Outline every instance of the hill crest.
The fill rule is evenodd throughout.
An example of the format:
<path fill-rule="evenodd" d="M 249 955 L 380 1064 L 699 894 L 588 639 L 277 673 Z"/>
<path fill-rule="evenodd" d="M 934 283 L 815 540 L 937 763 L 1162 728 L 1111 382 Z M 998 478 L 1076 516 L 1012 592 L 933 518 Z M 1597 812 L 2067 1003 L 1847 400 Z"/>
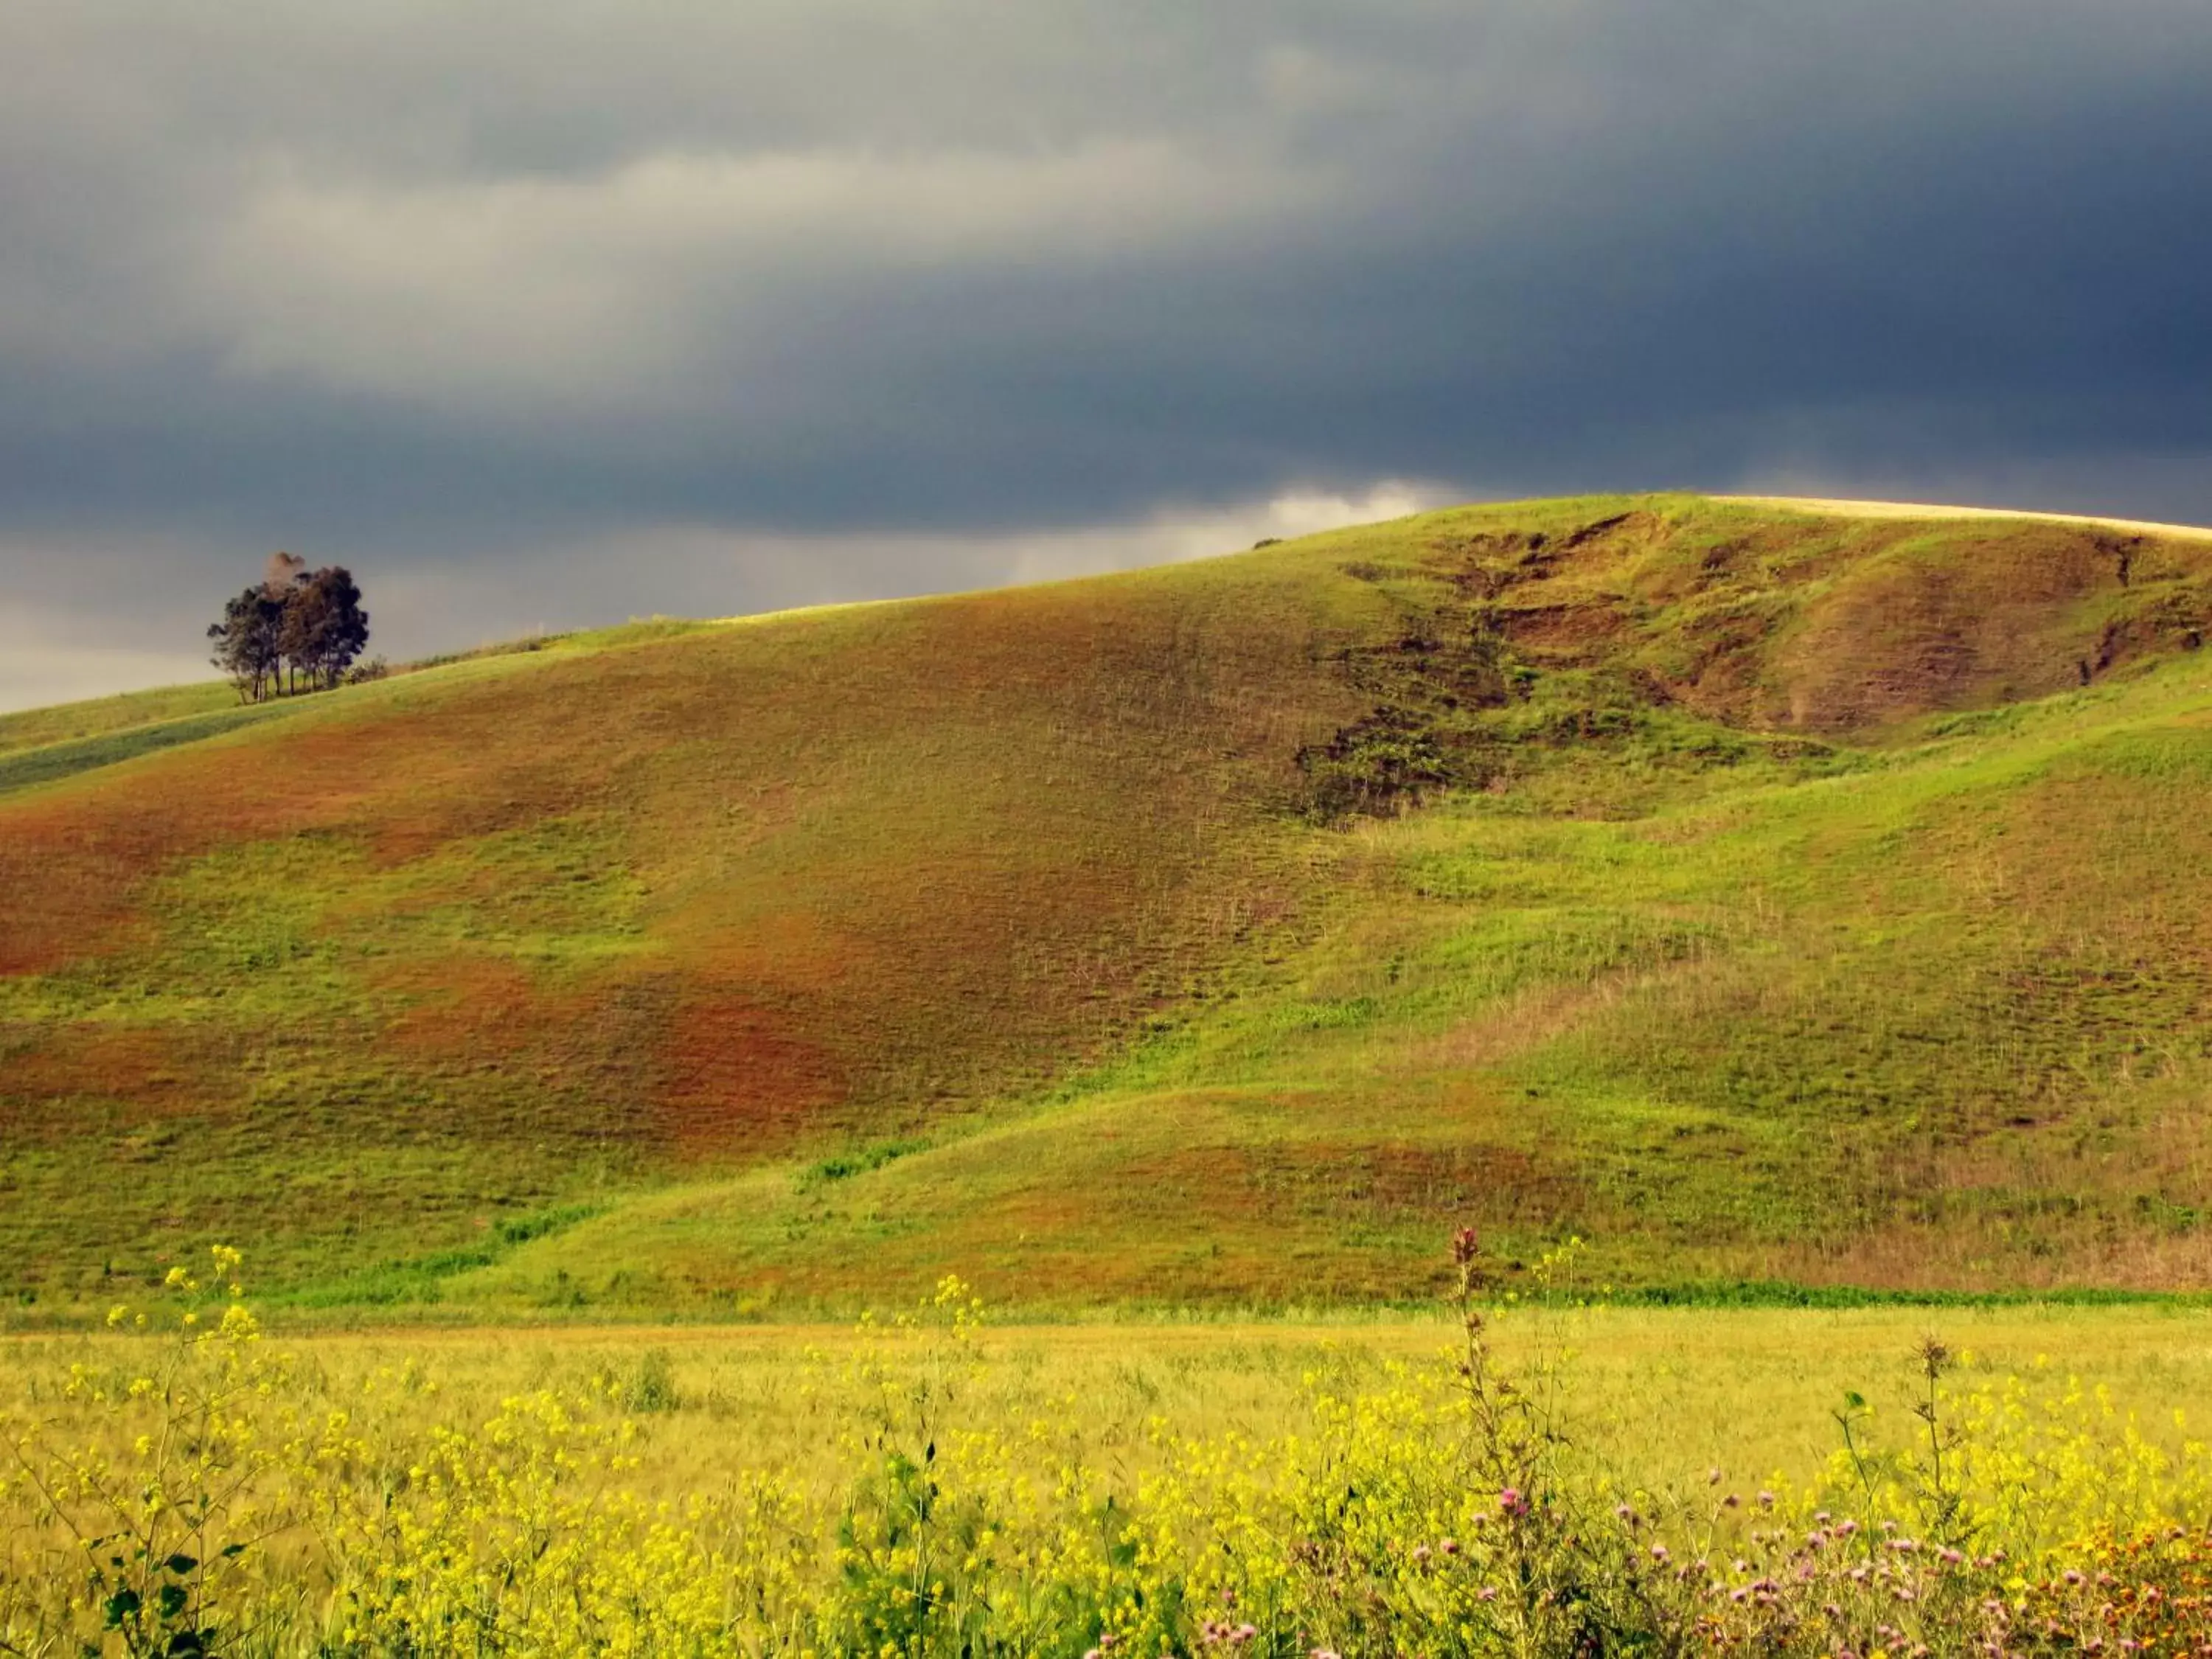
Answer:
<path fill-rule="evenodd" d="M 217 1232 L 252 1244 L 297 1297 L 714 1311 L 842 1305 L 884 1275 L 959 1267 L 1013 1303 L 1362 1301 L 1419 1291 L 1440 1227 L 1468 1218 L 1527 1248 L 1578 1231 L 1619 1280 L 2173 1285 L 2201 1272 L 2205 1031 L 2203 633 L 2212 618 L 2212 544 L 2072 520 L 1895 518 L 1666 495 L 1463 507 L 1190 565 L 1027 589 L 573 641 L 349 690 L 154 745 L 124 726 L 0 754 L 0 1243 L 37 1305 L 68 1304 Z M 71 773 L 52 754 L 70 742 L 118 751 Z"/>

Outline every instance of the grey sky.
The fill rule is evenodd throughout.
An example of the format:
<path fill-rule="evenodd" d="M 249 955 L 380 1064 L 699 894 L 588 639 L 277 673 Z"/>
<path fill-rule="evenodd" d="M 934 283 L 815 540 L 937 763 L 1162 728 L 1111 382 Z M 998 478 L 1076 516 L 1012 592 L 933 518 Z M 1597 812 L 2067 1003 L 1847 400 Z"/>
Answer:
<path fill-rule="evenodd" d="M 203 623 L 276 545 L 353 565 L 393 654 L 648 611 L 722 612 L 1135 563 L 1446 497 L 1673 485 L 1945 497 L 2194 521 L 2212 518 L 2212 9 L 2199 0 L 1907 0 L 1284 3 L 651 3 L 0 0 L 0 707 L 191 673 Z"/>

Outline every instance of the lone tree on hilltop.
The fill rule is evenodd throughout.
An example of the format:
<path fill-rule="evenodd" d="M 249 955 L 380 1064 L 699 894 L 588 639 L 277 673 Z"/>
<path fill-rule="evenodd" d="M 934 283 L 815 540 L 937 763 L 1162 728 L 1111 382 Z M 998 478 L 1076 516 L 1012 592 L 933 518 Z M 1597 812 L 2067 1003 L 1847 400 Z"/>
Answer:
<path fill-rule="evenodd" d="M 286 598 L 278 647 L 296 674 L 304 673 L 310 690 L 337 685 L 366 645 L 368 636 L 368 616 L 361 607 L 362 592 L 348 569 L 334 565 L 318 571 L 297 583 Z"/>
<path fill-rule="evenodd" d="M 266 690 L 281 690 L 278 638 L 283 619 L 283 603 L 270 600 L 259 585 L 249 587 L 227 603 L 222 618 L 206 630 L 214 647 L 210 661 L 228 676 L 242 701 L 260 702 Z"/>
<path fill-rule="evenodd" d="M 337 684 L 368 642 L 369 617 L 361 605 L 362 592 L 349 571 L 337 565 L 310 572 L 304 559 L 281 551 L 270 557 L 263 581 L 227 602 L 222 618 L 206 630 L 213 645 L 212 663 L 229 676 L 242 701 L 256 702 L 289 691 L 323 689 Z"/>

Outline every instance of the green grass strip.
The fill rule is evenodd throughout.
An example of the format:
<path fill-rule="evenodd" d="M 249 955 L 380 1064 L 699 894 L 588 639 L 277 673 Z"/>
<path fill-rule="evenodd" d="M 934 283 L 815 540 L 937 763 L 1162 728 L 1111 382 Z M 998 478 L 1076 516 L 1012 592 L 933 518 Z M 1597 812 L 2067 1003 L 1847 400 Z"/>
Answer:
<path fill-rule="evenodd" d="M 0 757 L 0 795 L 47 783 L 296 713 L 308 706 L 308 699 L 289 699 L 167 720 L 44 746 Z"/>

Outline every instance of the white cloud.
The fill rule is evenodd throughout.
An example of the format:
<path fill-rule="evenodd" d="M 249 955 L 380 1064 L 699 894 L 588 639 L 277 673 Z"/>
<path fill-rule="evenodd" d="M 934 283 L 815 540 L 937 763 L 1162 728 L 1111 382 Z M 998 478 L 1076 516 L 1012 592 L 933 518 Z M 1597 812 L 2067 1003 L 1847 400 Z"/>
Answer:
<path fill-rule="evenodd" d="M 1164 510 L 1141 524 L 1006 538 L 1000 556 L 1008 558 L 1006 580 L 1027 582 L 1192 559 L 1246 549 L 1263 538 L 1288 538 L 1351 526 L 1399 518 L 1443 504 L 1452 496 L 1439 488 L 1394 480 L 1376 483 L 1357 495 L 1308 489 L 1291 489 L 1266 500 L 1227 507 L 1189 511 Z"/>

